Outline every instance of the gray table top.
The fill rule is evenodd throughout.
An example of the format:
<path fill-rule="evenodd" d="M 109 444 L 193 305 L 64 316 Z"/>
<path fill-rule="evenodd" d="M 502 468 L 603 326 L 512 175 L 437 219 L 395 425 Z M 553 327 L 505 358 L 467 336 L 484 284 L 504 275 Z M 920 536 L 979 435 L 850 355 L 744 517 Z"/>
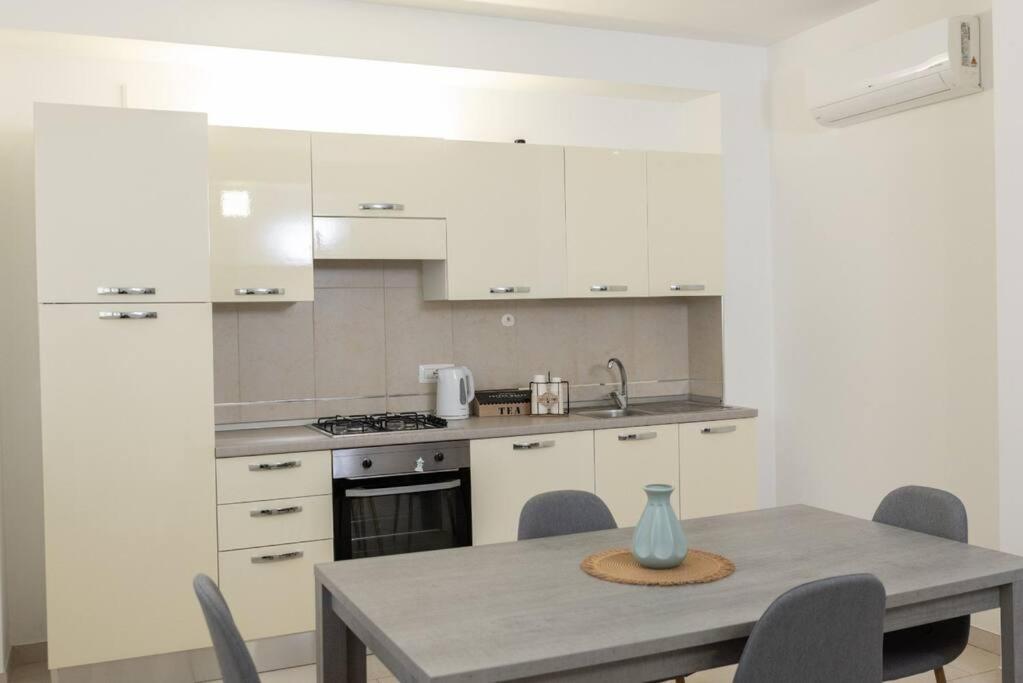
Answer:
<path fill-rule="evenodd" d="M 523 677 L 670 651 L 746 636 L 771 601 L 786 590 L 813 579 L 856 572 L 872 572 L 886 585 L 888 609 L 1023 580 L 1023 558 L 805 506 L 791 506 L 687 521 L 683 524 L 691 546 L 721 554 L 736 562 L 736 573 L 716 583 L 675 587 L 642 587 L 610 583 L 585 575 L 578 566 L 589 552 L 630 545 L 632 529 L 625 529 L 486 546 L 322 564 L 316 567 L 317 578 L 333 593 L 341 615 L 354 630 L 369 633 L 380 648 L 425 679 Z"/>

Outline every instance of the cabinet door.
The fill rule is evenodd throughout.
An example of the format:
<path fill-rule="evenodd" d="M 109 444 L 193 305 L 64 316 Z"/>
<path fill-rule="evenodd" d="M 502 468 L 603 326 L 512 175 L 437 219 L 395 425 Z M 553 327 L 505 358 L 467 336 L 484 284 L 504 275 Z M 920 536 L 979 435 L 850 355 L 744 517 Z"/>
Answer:
<path fill-rule="evenodd" d="M 680 424 L 679 429 L 681 496 L 682 518 L 701 517 L 749 510 L 758 508 L 758 477 L 756 419 L 742 419 Z"/>
<path fill-rule="evenodd" d="M 35 117 L 36 173 L 36 214 L 38 298 L 40 302 L 88 302 L 117 301 L 201 302 L 210 300 L 207 164 L 207 123 L 205 114 L 63 105 L 36 104 Z"/>
<path fill-rule="evenodd" d="M 497 439 L 475 440 L 470 443 L 473 540 L 474 545 L 513 541 L 517 540 L 519 516 L 523 505 L 534 495 L 548 491 L 565 489 L 594 491 L 593 432 L 583 431 Z"/>
<path fill-rule="evenodd" d="M 443 141 L 439 139 L 339 134 L 312 134 L 313 211 L 316 216 L 359 216 L 437 218 L 447 217 L 443 201 Z"/>
<path fill-rule="evenodd" d="M 311 301 L 313 297 L 312 213 L 309 133 L 239 128 L 213 127 L 209 130 L 210 196 L 209 209 L 212 249 L 212 294 L 215 302 L 285 301 Z"/>
<path fill-rule="evenodd" d="M 568 297 L 646 296 L 648 290 L 646 176 L 646 160 L 644 152 L 581 148 L 567 148 L 565 154 Z"/>
<path fill-rule="evenodd" d="M 208 633 L 190 587 L 197 572 L 217 576 L 217 545 L 215 494 L 211 308 L 209 304 L 93 305 L 50 305 L 41 305 L 39 314 L 48 640 L 51 669 L 209 646 Z M 120 319 L 107 316 L 113 312 L 132 316 Z M 158 317 L 139 318 L 143 311 Z"/>
<path fill-rule="evenodd" d="M 679 438 L 677 424 L 623 429 L 597 430 L 594 435 L 596 493 L 607 504 L 620 527 L 636 526 L 646 506 L 646 495 L 642 487 L 648 484 L 668 484 L 676 488 L 670 499 L 675 510 L 679 512 Z"/>
<path fill-rule="evenodd" d="M 719 155 L 708 154 L 658 153 L 652 152 L 647 155 L 650 296 L 722 295 L 723 291 L 724 265 L 721 160 Z"/>
<path fill-rule="evenodd" d="M 557 298 L 564 296 L 565 222 L 564 148 L 531 145 L 464 142 L 447 142 L 446 149 L 449 185 L 447 193 L 448 218 L 447 299 Z"/>

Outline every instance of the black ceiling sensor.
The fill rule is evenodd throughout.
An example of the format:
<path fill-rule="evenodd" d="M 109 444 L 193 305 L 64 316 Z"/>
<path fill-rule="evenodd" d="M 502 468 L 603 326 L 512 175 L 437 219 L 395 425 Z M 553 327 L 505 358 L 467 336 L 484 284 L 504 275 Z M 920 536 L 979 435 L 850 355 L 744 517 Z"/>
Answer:
<path fill-rule="evenodd" d="M 523 139 L 515 139 L 514 142 L 516 144 L 525 144 L 527 140 Z"/>

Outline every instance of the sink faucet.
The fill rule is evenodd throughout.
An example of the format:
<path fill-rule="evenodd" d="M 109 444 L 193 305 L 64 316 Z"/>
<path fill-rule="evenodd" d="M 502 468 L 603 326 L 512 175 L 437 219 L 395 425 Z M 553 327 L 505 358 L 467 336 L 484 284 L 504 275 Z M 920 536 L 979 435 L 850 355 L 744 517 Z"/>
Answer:
<path fill-rule="evenodd" d="M 627 373 L 623 363 L 620 359 L 615 357 L 610 359 L 607 364 L 608 369 L 617 368 L 620 376 L 620 391 L 611 391 L 610 398 L 615 402 L 619 409 L 624 410 L 628 410 L 628 382 Z"/>

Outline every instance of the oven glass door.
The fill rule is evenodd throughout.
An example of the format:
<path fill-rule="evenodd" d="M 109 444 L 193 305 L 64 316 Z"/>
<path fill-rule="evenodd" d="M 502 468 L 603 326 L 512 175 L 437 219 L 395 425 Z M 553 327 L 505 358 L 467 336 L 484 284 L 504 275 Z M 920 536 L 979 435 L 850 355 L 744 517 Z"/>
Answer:
<path fill-rule="evenodd" d="M 349 559 L 433 550 L 470 545 L 470 525 L 468 515 L 468 477 L 458 471 L 335 481 L 335 559 Z"/>

